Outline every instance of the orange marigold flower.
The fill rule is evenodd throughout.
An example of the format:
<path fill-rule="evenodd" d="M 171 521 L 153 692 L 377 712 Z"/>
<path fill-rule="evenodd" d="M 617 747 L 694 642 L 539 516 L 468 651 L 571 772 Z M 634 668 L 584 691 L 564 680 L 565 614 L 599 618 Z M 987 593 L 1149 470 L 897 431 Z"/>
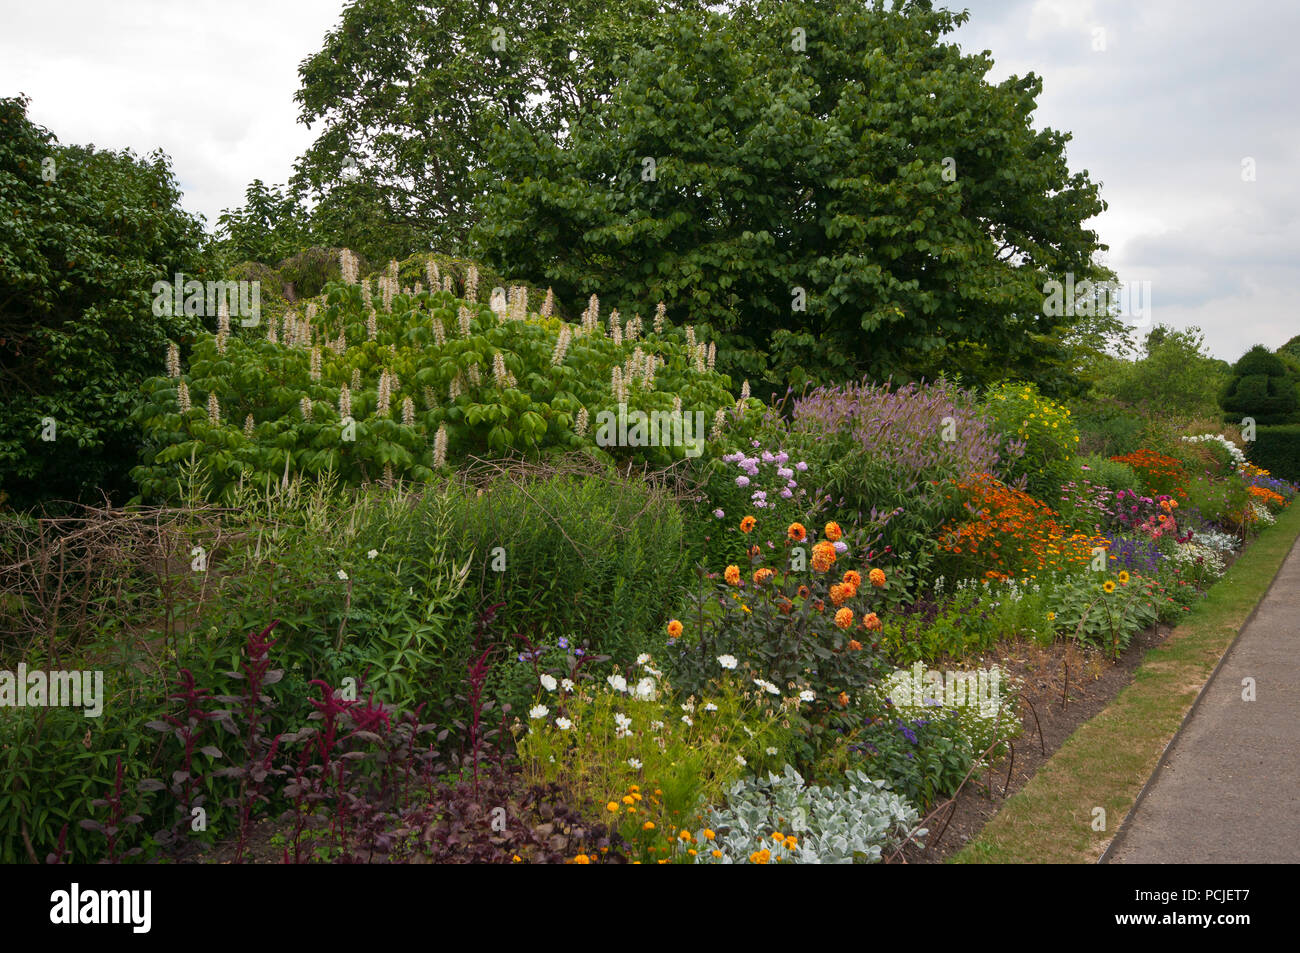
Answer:
<path fill-rule="evenodd" d="M 827 572 L 832 564 L 836 561 L 836 553 L 833 544 L 826 541 L 818 542 L 813 548 L 812 559 L 814 569 L 819 572 Z"/>
<path fill-rule="evenodd" d="M 740 571 L 738 566 L 733 564 L 728 566 L 725 571 L 724 576 L 727 583 L 733 586 L 739 585 L 740 581 Z"/>
<path fill-rule="evenodd" d="M 848 644 L 848 649 L 851 651 L 861 651 L 862 647 L 861 643 L 856 640 L 851 640 Z"/>
<path fill-rule="evenodd" d="M 844 575 L 843 579 L 844 583 L 850 586 L 855 590 L 861 585 L 862 579 L 861 574 L 854 570 L 848 570 Z"/>
<path fill-rule="evenodd" d="M 806 598 L 810 595 L 810 591 L 806 585 L 800 585 L 797 591 L 798 597 L 802 598 Z"/>
<path fill-rule="evenodd" d="M 831 521 L 826 524 L 824 530 L 824 534 L 828 540 L 833 542 L 841 539 L 843 534 L 842 530 L 838 523 Z"/>
<path fill-rule="evenodd" d="M 853 623 L 853 615 L 852 610 L 845 608 L 840 608 L 835 615 L 835 624 L 842 629 L 848 629 Z"/>
<path fill-rule="evenodd" d="M 747 534 L 752 531 L 756 523 L 756 518 L 751 515 L 747 515 L 740 521 L 740 530 Z"/>
<path fill-rule="evenodd" d="M 843 604 L 847 599 L 852 597 L 855 593 L 854 589 L 849 585 L 842 583 L 836 583 L 831 586 L 829 590 L 829 594 L 834 605 L 839 606 Z"/>
<path fill-rule="evenodd" d="M 787 537 L 797 542 L 801 542 L 805 540 L 807 535 L 806 529 L 801 523 L 795 522 L 790 525 L 787 530 Z"/>
<path fill-rule="evenodd" d="M 769 568 L 761 568 L 753 573 L 753 580 L 756 585 L 762 585 L 771 579 L 775 572 Z"/>
<path fill-rule="evenodd" d="M 579 854 L 574 858 L 573 863 L 578 864 L 589 864 L 591 859 L 585 854 Z"/>
<path fill-rule="evenodd" d="M 863 619 L 863 626 L 869 630 L 878 630 L 882 628 L 882 623 L 878 616 L 874 611 L 866 615 Z"/>
<path fill-rule="evenodd" d="M 884 571 L 878 568 L 872 568 L 869 573 L 869 578 L 873 586 L 877 588 L 883 588 L 886 584 L 886 577 Z"/>
<path fill-rule="evenodd" d="M 683 625 L 678 619 L 672 619 L 667 625 L 667 632 L 670 637 L 671 638 L 675 639 L 681 636 L 683 631 Z"/>

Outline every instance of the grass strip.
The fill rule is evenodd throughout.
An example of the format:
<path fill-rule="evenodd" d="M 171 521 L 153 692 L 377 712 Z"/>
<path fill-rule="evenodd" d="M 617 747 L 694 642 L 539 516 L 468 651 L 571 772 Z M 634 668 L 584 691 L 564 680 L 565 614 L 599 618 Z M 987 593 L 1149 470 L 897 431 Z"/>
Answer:
<path fill-rule="evenodd" d="M 1021 791 L 1010 798 L 982 832 L 949 861 L 953 863 L 1096 863 L 1121 824 L 1200 691 L 1272 583 L 1300 531 L 1300 505 L 1291 505 L 1247 547 L 1243 554 L 1161 645 L 1148 652 L 1132 681 L 1101 713 L 1079 727 Z M 1094 808 L 1105 808 L 1106 830 L 1093 830 Z"/>

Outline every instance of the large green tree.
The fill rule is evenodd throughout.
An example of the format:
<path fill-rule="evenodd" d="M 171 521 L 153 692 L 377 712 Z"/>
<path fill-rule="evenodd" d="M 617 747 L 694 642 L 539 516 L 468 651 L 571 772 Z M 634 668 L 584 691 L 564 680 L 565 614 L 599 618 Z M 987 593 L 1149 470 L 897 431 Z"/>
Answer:
<path fill-rule="evenodd" d="M 559 136 L 606 95 L 635 44 L 656 31 L 663 11 L 698 7 L 698 0 L 626 0 L 613 6 L 600 0 L 576 0 L 558 5 L 540 0 L 444 0 L 434 3 L 399 0 L 353 0 L 344 10 L 340 25 L 326 36 L 322 48 L 300 66 L 300 121 L 322 131 L 299 162 L 291 184 L 297 193 L 322 209 L 319 239 L 324 244 L 349 244 L 374 257 L 405 257 L 417 242 L 409 238 L 401 254 L 380 248 L 376 230 L 385 225 L 401 235 L 424 235 L 423 246 L 459 252 L 475 218 L 478 193 L 471 176 L 484 165 L 484 143 L 500 124 L 519 123 L 540 133 Z"/>
<path fill-rule="evenodd" d="M 934 9 L 927 1 L 865 4 L 848 0 L 754 1 L 726 13 L 664 19 L 668 35 L 634 54 L 607 103 L 598 104 L 563 139 L 516 122 L 495 138 L 483 186 L 489 191 L 476 236 L 490 262 L 578 298 L 597 291 L 608 305 L 630 310 L 664 300 L 678 321 L 706 323 L 725 338 L 718 365 L 733 376 L 777 381 L 952 372 L 980 381 L 1008 375 L 1040 381 L 1049 392 L 1068 388 L 1072 374 L 1064 344 L 1076 315 L 1044 313 L 1045 282 L 1099 277 L 1097 235 L 1082 224 L 1105 208 L 1086 172 L 1070 173 L 1064 154 L 1069 135 L 1031 125 L 1041 81 L 1032 74 L 992 84 L 985 77 L 993 63 L 987 54 L 966 55 L 943 39 L 967 16 Z"/>
<path fill-rule="evenodd" d="M 52 134 L 27 119 L 27 98 L 0 98 L 0 272 L 0 490 L 15 507 L 53 499 L 94 499 L 102 489 L 112 495 L 130 490 L 128 472 L 137 462 L 138 436 L 128 418 L 140 397 L 139 384 L 162 368 L 168 339 L 180 340 L 200 329 L 201 318 L 154 316 L 152 286 L 181 272 L 193 278 L 209 272 L 202 222 L 179 209 L 180 195 L 167 157 L 159 151 L 144 160 L 130 153 L 59 144 Z"/>

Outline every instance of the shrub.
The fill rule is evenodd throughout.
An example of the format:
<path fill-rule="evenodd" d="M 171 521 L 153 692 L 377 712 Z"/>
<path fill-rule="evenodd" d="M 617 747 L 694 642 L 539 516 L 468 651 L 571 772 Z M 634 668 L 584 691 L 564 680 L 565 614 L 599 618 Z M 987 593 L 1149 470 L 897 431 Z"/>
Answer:
<path fill-rule="evenodd" d="M 1069 463 L 1076 451 L 1080 438 L 1068 408 L 1039 394 L 1036 385 L 1007 382 L 991 388 L 984 395 L 983 407 L 1003 436 L 1004 446 L 1023 445 L 1024 453 L 1017 455 L 1008 454 L 1009 463 L 1004 470 L 1006 479 L 1011 482 L 1024 477 L 1029 491 L 1040 494 L 1053 489 L 1068 477 Z"/>
<path fill-rule="evenodd" d="M 1247 417 L 1251 418 L 1259 425 L 1295 424 L 1300 416 L 1300 396 L 1282 361 L 1262 345 L 1255 345 L 1233 367 L 1231 379 L 1224 385 L 1219 397 L 1225 420 L 1237 424 Z"/>
<path fill-rule="evenodd" d="M 1131 453 L 1141 447 L 1144 421 L 1141 415 L 1112 399 L 1093 399 L 1076 403 L 1072 408 L 1072 417 L 1078 429 L 1080 438 L 1078 449 L 1081 453 L 1109 456 Z"/>
<path fill-rule="evenodd" d="M 1126 490 L 1136 490 L 1141 486 L 1138 474 L 1128 465 L 1100 455 L 1091 454 L 1077 458 L 1077 463 L 1082 479 L 1086 479 L 1095 485 L 1104 486 L 1113 491 Z"/>
<path fill-rule="evenodd" d="M 147 441 L 144 463 L 133 472 L 143 499 L 177 498 L 180 468 L 193 457 L 205 470 L 213 495 L 228 500 L 240 482 L 260 485 L 293 474 L 336 474 L 343 485 L 398 478 L 429 482 L 437 469 L 472 455 L 588 453 L 606 462 L 642 460 L 664 465 L 696 451 L 742 409 L 728 391 L 730 380 L 708 369 L 708 348 L 689 327 L 682 332 L 659 317 L 648 324 L 611 315 L 601 323 L 595 298 L 580 325 L 529 310 L 527 294 L 516 287 L 508 304 L 496 298 L 498 311 L 480 300 L 473 266 L 461 294 L 399 287 L 395 261 L 374 290 L 367 284 L 328 283 L 324 301 L 313 301 L 257 328 L 235 327 L 223 316 L 217 334 L 201 336 L 186 374 L 175 351 L 156 350 L 155 360 L 168 365 L 167 374 L 145 383 L 146 400 L 135 417 Z M 437 280 L 432 261 L 426 278 Z"/>
<path fill-rule="evenodd" d="M 928 832 L 914 829 L 920 817 L 915 807 L 902 797 L 890 791 L 886 782 L 872 779 L 858 769 L 846 772 L 844 784 L 823 786 L 808 785 L 794 768 L 788 765 L 782 774 L 738 781 L 728 793 L 725 806 L 710 810 L 694 840 L 713 849 L 700 849 L 695 863 L 872 863 L 881 861 L 883 852 L 900 847 L 911 834 L 920 839 Z"/>
<path fill-rule="evenodd" d="M 1300 424 L 1273 426 L 1260 426 L 1256 428 L 1255 439 L 1247 444 L 1247 453 L 1251 462 L 1274 476 L 1293 482 L 1300 482 Z"/>
<path fill-rule="evenodd" d="M 1224 480 L 1214 480 L 1199 476 L 1188 484 L 1186 502 L 1189 507 L 1198 511 L 1202 519 L 1230 530 L 1238 529 L 1246 519 L 1246 512 L 1250 498 L 1245 484 L 1235 477 Z"/>

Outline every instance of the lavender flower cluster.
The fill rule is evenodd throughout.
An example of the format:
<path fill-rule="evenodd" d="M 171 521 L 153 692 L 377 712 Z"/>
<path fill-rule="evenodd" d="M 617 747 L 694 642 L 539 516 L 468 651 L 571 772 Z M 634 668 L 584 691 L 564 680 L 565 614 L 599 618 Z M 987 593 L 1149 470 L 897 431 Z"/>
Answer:
<path fill-rule="evenodd" d="M 999 473 L 999 465 L 1024 455 L 1025 445 L 1021 440 L 1004 444 L 992 421 L 981 412 L 973 394 L 946 381 L 923 384 L 911 383 L 895 389 L 890 382 L 876 385 L 864 383 L 819 388 L 794 401 L 791 430 L 822 436 L 846 435 L 876 462 L 891 468 L 905 493 L 921 482 L 944 477 L 963 477 L 976 472 Z"/>
<path fill-rule="evenodd" d="M 755 457 L 739 451 L 723 456 L 723 461 L 734 465 L 742 472 L 734 478 L 737 486 L 744 489 L 756 483 L 765 483 L 771 479 L 770 490 L 784 500 L 792 499 L 797 493 L 802 496 L 807 492 L 800 487 L 795 474 L 808 471 L 808 464 L 802 461 L 791 464 L 789 455 L 782 449 L 775 453 L 763 448 Z M 768 490 L 756 485 L 750 497 L 753 506 L 758 510 L 774 505 L 768 498 Z M 762 446 L 757 440 L 752 443 L 756 449 Z M 765 466 L 769 467 L 768 471 L 760 471 Z"/>

